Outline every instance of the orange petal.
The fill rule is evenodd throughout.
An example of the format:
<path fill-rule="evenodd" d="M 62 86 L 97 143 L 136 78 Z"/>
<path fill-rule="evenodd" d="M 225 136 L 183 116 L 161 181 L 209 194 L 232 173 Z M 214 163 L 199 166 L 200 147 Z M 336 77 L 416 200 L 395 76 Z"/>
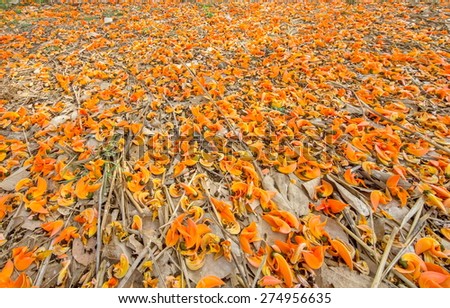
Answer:
<path fill-rule="evenodd" d="M 450 275 L 446 275 L 441 273 L 429 271 L 426 271 L 421 274 L 418 281 L 420 287 L 423 288 L 450 288 Z"/>
<path fill-rule="evenodd" d="M 275 286 L 280 285 L 283 281 L 275 277 L 271 276 L 265 276 L 259 280 L 258 283 L 259 286 L 264 287 L 270 286 L 271 287 Z"/>
<path fill-rule="evenodd" d="M 131 227 L 132 229 L 141 231 L 142 229 L 143 221 L 142 223 L 142 218 L 140 216 L 136 215 L 133 216 L 133 221 Z"/>
<path fill-rule="evenodd" d="M 385 197 L 384 193 L 378 190 L 373 190 L 370 195 L 370 198 L 372 206 L 375 212 L 377 210 L 378 206 L 380 203 L 385 204 L 387 203 L 385 199 Z"/>
<path fill-rule="evenodd" d="M 166 170 L 166 168 L 162 166 L 158 166 L 154 164 L 150 164 L 150 168 L 149 168 L 151 173 L 154 175 L 159 175 L 163 174 Z"/>
<path fill-rule="evenodd" d="M 31 187 L 33 185 L 33 181 L 29 178 L 26 178 L 22 179 L 16 183 L 15 190 L 18 191 L 24 187 Z"/>
<path fill-rule="evenodd" d="M 445 228 L 441 228 L 441 230 L 440 230 L 442 234 L 443 234 L 446 239 L 450 241 L 450 228 L 448 227 L 443 227 Z"/>
<path fill-rule="evenodd" d="M 211 275 L 212 276 L 203 277 L 205 278 L 200 279 L 196 286 L 196 288 L 211 288 L 220 286 L 225 284 L 219 277 Z"/>
<path fill-rule="evenodd" d="M 324 255 L 325 247 L 321 246 L 316 246 L 318 247 L 314 247 L 310 250 L 313 252 L 303 251 L 303 257 L 307 265 L 313 269 L 318 269 L 323 265 L 324 259 Z"/>
<path fill-rule="evenodd" d="M 344 261 L 351 270 L 353 270 L 353 264 L 352 257 L 349 250 L 347 248 L 341 241 L 337 240 L 330 240 L 330 242 L 332 246 L 336 251 L 339 255 Z"/>
<path fill-rule="evenodd" d="M 286 166 L 279 166 L 277 169 L 278 171 L 282 173 L 287 174 L 291 173 L 295 171 L 297 167 L 297 163 L 293 162 L 295 163 L 290 164 Z"/>
<path fill-rule="evenodd" d="M 249 226 L 245 227 L 241 232 L 239 239 L 240 244 L 243 251 L 248 254 L 252 254 L 253 252 L 250 245 L 253 242 L 262 240 L 257 236 L 257 226 L 255 222 L 252 222 Z"/>
<path fill-rule="evenodd" d="M 28 288 L 32 287 L 32 283 L 30 277 L 28 277 L 25 273 L 21 273 L 15 281 L 13 282 L 12 287 L 17 288 Z"/>
<path fill-rule="evenodd" d="M 0 273 L 0 285 L 5 284 L 9 281 L 14 269 L 14 263 L 10 260 L 8 260 Z"/>
<path fill-rule="evenodd" d="M 341 212 L 344 208 L 348 206 L 349 205 L 338 200 L 332 199 L 328 199 L 327 202 L 330 207 L 332 213 L 336 213 L 334 214 Z"/>
<path fill-rule="evenodd" d="M 322 185 L 316 187 L 315 189 L 317 194 L 319 198 L 327 197 L 331 195 L 333 191 L 333 186 L 328 182 L 324 180 L 321 181 Z"/>
<path fill-rule="evenodd" d="M 293 287 L 294 277 L 293 271 L 292 270 L 285 258 L 280 254 L 275 252 L 274 254 L 273 252 L 273 257 L 276 263 L 276 268 L 274 268 L 278 274 L 279 273 L 282 276 L 286 286 L 290 288 Z"/>
<path fill-rule="evenodd" d="M 119 279 L 124 277 L 128 271 L 129 267 L 129 262 L 127 257 L 125 254 L 121 254 L 119 263 L 115 264 L 113 267 L 114 277 L 118 278 Z"/>
<path fill-rule="evenodd" d="M 390 190 L 397 187 L 398 186 L 398 182 L 400 179 L 400 175 L 393 175 L 387 180 L 386 185 Z"/>
<path fill-rule="evenodd" d="M 64 224 L 64 221 L 62 220 L 55 220 L 57 221 L 48 222 L 41 225 L 41 228 L 48 232 L 48 236 L 51 237 L 53 236 L 61 230 Z"/>
<path fill-rule="evenodd" d="M 15 268 L 19 271 L 23 271 L 27 269 L 36 259 L 33 253 L 32 252 L 28 252 L 28 248 L 26 247 L 20 247 L 12 249 Z"/>
<path fill-rule="evenodd" d="M 285 234 L 287 234 L 291 232 L 291 228 L 285 221 L 278 217 L 268 214 L 262 216 L 263 219 L 271 226 L 273 231 Z"/>
<path fill-rule="evenodd" d="M 46 204 L 46 200 L 44 199 L 43 199 L 39 201 L 31 201 L 28 205 L 28 207 L 32 212 L 42 214 L 46 214 L 50 213 L 48 211 L 44 206 Z"/>
<path fill-rule="evenodd" d="M 173 178 L 174 178 L 180 175 L 182 171 L 186 168 L 186 165 L 182 162 L 177 163 L 174 167 L 173 172 Z"/>
<path fill-rule="evenodd" d="M 418 240 L 415 246 L 415 250 L 416 254 L 420 255 L 421 254 L 428 251 L 431 254 L 437 257 L 443 258 L 447 258 L 448 257 L 445 253 L 441 251 L 441 246 L 439 242 L 435 239 L 430 237 L 426 237 Z"/>

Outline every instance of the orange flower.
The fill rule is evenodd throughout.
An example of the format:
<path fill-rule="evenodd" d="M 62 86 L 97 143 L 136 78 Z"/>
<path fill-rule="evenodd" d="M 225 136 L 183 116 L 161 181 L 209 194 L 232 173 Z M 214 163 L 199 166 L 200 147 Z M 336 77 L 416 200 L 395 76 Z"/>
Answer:
<path fill-rule="evenodd" d="M 131 227 L 134 230 L 142 231 L 142 224 L 143 226 L 142 218 L 140 216 L 136 215 L 133 216 L 133 221 Z"/>
<path fill-rule="evenodd" d="M 373 190 L 370 195 L 370 198 L 372 206 L 375 212 L 377 210 L 378 206 L 380 203 L 386 205 L 390 200 L 391 199 L 382 192 L 378 190 Z"/>
<path fill-rule="evenodd" d="M 432 271 L 426 271 L 421 274 L 418 281 L 420 287 L 423 288 L 450 288 L 450 276 L 449 274 L 445 274 Z"/>
<path fill-rule="evenodd" d="M 119 262 L 113 266 L 113 269 L 114 277 L 120 279 L 124 277 L 128 271 L 129 267 L 129 262 L 127 257 L 125 254 L 121 254 Z"/>
<path fill-rule="evenodd" d="M 403 274 L 409 279 L 414 281 L 418 279 L 422 271 L 426 270 L 426 266 L 422 259 L 417 255 L 414 253 L 405 253 L 401 258 L 395 268 L 397 271 Z"/>
<path fill-rule="evenodd" d="M 404 206 L 406 205 L 409 195 L 406 190 L 402 187 L 398 186 L 398 182 L 400 179 L 400 175 L 393 175 L 387 180 L 386 185 L 390 192 L 392 196 L 398 196 L 401 202 L 401 205 Z"/>
<path fill-rule="evenodd" d="M 353 258 L 349 249 L 344 243 L 339 240 L 330 240 L 330 241 L 332 247 L 335 251 L 344 261 L 351 270 L 353 270 L 353 262 L 352 260 Z"/>
<path fill-rule="evenodd" d="M 275 262 L 273 267 L 274 271 L 278 273 L 283 279 L 286 286 L 289 288 L 293 287 L 294 280 L 295 280 L 293 271 L 292 270 L 285 258 L 280 254 L 275 252 L 274 254 L 273 252 L 273 258 Z"/>
<path fill-rule="evenodd" d="M 319 198 L 322 198 L 330 196 L 333 192 L 333 186 L 328 182 L 324 180 L 321 181 L 322 185 L 316 187 L 315 189 L 316 193 Z"/>
<path fill-rule="evenodd" d="M 357 186 L 360 184 L 362 184 L 364 187 L 365 185 L 364 180 L 356 178 L 354 173 L 352 173 L 352 169 L 347 169 L 343 176 L 345 181 L 349 184 L 352 185 Z"/>
<path fill-rule="evenodd" d="M 290 232 L 291 228 L 298 229 L 299 227 L 299 222 L 297 218 L 292 214 L 286 211 L 273 210 L 267 214 L 263 214 L 263 218 L 272 228 L 272 230 L 278 232 L 286 234 Z"/>
<path fill-rule="evenodd" d="M 255 222 L 252 222 L 249 226 L 245 227 L 241 232 L 239 239 L 240 244 L 243 251 L 248 254 L 252 254 L 254 252 L 253 251 L 250 245 L 251 243 L 262 240 L 258 237 L 257 232 L 257 226 Z"/>
<path fill-rule="evenodd" d="M 342 211 L 349 204 L 347 204 L 335 199 L 325 199 L 327 200 L 323 200 L 321 204 L 317 206 L 316 205 L 316 210 L 323 210 L 326 214 L 330 215 L 338 213 Z"/>
<path fill-rule="evenodd" d="M 199 280 L 196 286 L 196 288 L 212 288 L 224 285 L 225 284 L 219 277 L 211 275 L 203 278 Z"/>
<path fill-rule="evenodd" d="M 83 233 L 81 234 L 84 235 L 86 231 L 87 233 L 87 237 L 91 237 L 96 233 L 97 229 L 97 212 L 98 211 L 93 208 L 87 208 L 74 218 L 75 221 L 81 224 L 82 224 Z"/>
<path fill-rule="evenodd" d="M 313 269 L 318 269 L 323 265 L 324 259 L 324 253 L 326 248 L 323 246 L 312 247 L 311 251 L 303 251 L 303 257 L 307 265 Z"/>
<path fill-rule="evenodd" d="M 185 190 L 185 194 L 192 200 L 198 200 L 203 199 L 203 196 L 201 192 L 197 189 L 191 186 L 187 185 L 183 183 L 180 183 L 180 186 Z"/>
<path fill-rule="evenodd" d="M 275 277 L 271 276 L 265 276 L 258 281 L 258 285 L 262 287 L 272 287 L 280 285 L 283 281 Z"/>
<path fill-rule="evenodd" d="M 97 191 L 100 187 L 102 185 L 101 183 L 93 184 L 92 184 L 90 179 L 86 176 L 83 176 L 77 183 L 75 188 L 75 192 L 76 196 L 80 199 L 89 199 L 93 196 L 93 192 Z"/>
<path fill-rule="evenodd" d="M 15 268 L 19 271 L 23 271 L 27 269 L 36 259 L 36 257 L 33 251 L 28 251 L 28 247 L 24 246 L 20 246 L 22 247 L 13 248 L 12 253 L 14 261 Z"/>
<path fill-rule="evenodd" d="M 322 222 L 321 221 L 321 217 L 318 215 L 313 215 L 309 218 L 308 223 L 308 228 L 313 236 L 317 239 L 321 239 L 324 235 L 325 236 L 329 237 L 324 228 L 326 225 L 326 221 Z"/>
<path fill-rule="evenodd" d="M 286 163 L 286 160 L 285 162 L 286 164 L 282 166 L 278 166 L 277 169 L 278 171 L 282 173 L 287 174 L 291 173 L 295 171 L 297 167 L 297 163 L 296 162 L 289 164 Z"/>
<path fill-rule="evenodd" d="M 54 244 L 57 244 L 63 241 L 64 241 L 67 243 L 68 243 L 74 238 L 78 238 L 79 236 L 79 234 L 77 232 L 78 229 L 76 227 L 70 226 L 66 228 L 59 234 L 59 236 L 54 239 Z"/>
<path fill-rule="evenodd" d="M 226 230 L 232 234 L 238 234 L 240 231 L 240 226 L 235 217 L 231 209 L 231 206 L 226 203 L 223 201 L 211 197 L 211 201 L 214 206 L 216 209 L 220 218 L 221 222 L 224 226 Z"/>
<path fill-rule="evenodd" d="M 13 275 L 14 266 L 13 262 L 9 259 L 0 273 L 0 288 L 30 288 L 32 285 L 31 279 L 24 273 L 21 273 L 15 281 L 11 279 L 12 273 Z"/>
<path fill-rule="evenodd" d="M 48 232 L 48 236 L 51 237 L 53 236 L 61 230 L 64 224 L 64 221 L 60 220 L 55 220 L 57 221 L 46 222 L 48 223 L 43 223 L 41 226 L 41 228 Z"/>
<path fill-rule="evenodd" d="M 433 238 L 429 237 L 425 237 L 418 240 L 415 246 L 415 252 L 419 255 L 423 253 L 431 257 L 432 256 L 440 258 L 448 258 L 450 255 L 450 250 L 446 250 L 442 251 L 441 246 L 439 242 Z"/>

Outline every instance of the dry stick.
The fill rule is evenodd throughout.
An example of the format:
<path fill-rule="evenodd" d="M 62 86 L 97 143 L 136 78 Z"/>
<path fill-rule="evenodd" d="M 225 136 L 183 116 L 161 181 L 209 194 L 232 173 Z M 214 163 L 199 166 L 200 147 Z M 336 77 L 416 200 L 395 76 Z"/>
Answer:
<path fill-rule="evenodd" d="M 449 155 L 450 155 L 450 151 L 447 147 L 442 146 L 431 139 L 422 134 L 423 133 L 413 131 L 410 129 L 400 124 L 395 121 L 388 118 L 379 112 L 375 110 L 370 106 L 360 99 L 358 95 L 351 89 L 345 86 L 335 82 L 329 82 L 331 83 L 338 86 L 349 90 L 356 98 L 357 99 L 360 106 L 364 107 L 374 114 L 386 121 L 399 127 L 403 130 L 408 132 L 414 136 L 418 137 L 423 140 L 431 144 L 440 150 L 445 152 Z"/>
<path fill-rule="evenodd" d="M 423 211 L 424 201 L 422 197 L 418 200 L 422 200 L 420 207 L 417 211 L 413 221 L 408 232 L 406 239 L 409 239 L 411 235 L 414 231 L 421 217 L 422 209 Z"/>
<path fill-rule="evenodd" d="M 126 283 L 127 283 L 131 276 L 134 272 L 137 267 L 148 252 L 149 252 L 150 248 L 151 241 L 150 239 L 147 245 L 141 252 L 137 257 L 130 268 L 128 270 L 125 276 L 121 281 L 118 286 L 118 288 L 123 288 Z"/>
<path fill-rule="evenodd" d="M 101 264 L 98 272 L 96 275 L 96 287 L 101 286 L 103 286 L 104 279 L 105 273 L 107 269 L 107 260 L 103 260 Z"/>
<path fill-rule="evenodd" d="M 115 185 L 115 183 L 117 175 L 117 167 L 114 171 L 112 180 L 105 207 L 101 223 L 101 228 L 98 230 L 104 230 L 106 226 L 107 218 L 107 216 L 109 212 L 111 204 L 111 200 Z"/>
<path fill-rule="evenodd" d="M 380 257 L 378 252 L 375 250 L 374 250 L 363 241 L 355 234 L 349 229 L 338 220 L 340 219 L 336 220 L 336 221 L 340 227 L 356 241 L 364 248 L 375 257 L 375 258 L 378 262 L 379 257 Z"/>
<path fill-rule="evenodd" d="M 98 219 L 97 226 L 97 237 L 96 258 L 96 273 L 98 273 L 98 271 L 100 264 L 101 247 L 102 243 L 101 230 L 100 228 L 101 224 L 101 219 Z M 98 203 L 98 217 L 101 217 L 102 213 L 103 192 L 107 181 L 107 178 L 104 174 L 102 184 L 100 188 Z M 108 173 L 108 170 L 106 170 L 105 173 Z"/>
<path fill-rule="evenodd" d="M 184 279 L 186 282 L 186 284 L 188 288 L 191 288 L 190 280 L 187 268 L 185 262 L 185 261 L 182 255 L 177 251 L 176 252 L 176 253 L 178 257 L 182 272 L 183 277 L 184 275 Z"/>
<path fill-rule="evenodd" d="M 383 273 L 383 277 L 387 275 L 389 271 L 393 268 L 398 261 L 403 255 L 417 236 L 425 226 L 425 220 L 428 219 L 430 212 L 427 212 L 423 217 L 422 222 L 415 232 L 408 238 L 407 239 L 404 245 L 404 246 L 397 254 L 389 264 L 386 268 Z"/>
<path fill-rule="evenodd" d="M 403 275 L 403 274 L 394 269 L 392 272 L 396 276 L 401 280 L 410 288 L 417 288 L 417 286 Z"/>
<path fill-rule="evenodd" d="M 381 259 L 375 276 L 373 282 L 371 286 L 373 288 L 377 288 L 379 285 L 383 277 L 383 270 L 386 264 L 388 257 L 393 245 L 396 236 L 400 228 L 396 227 L 392 230 L 392 231 L 388 242 L 384 252 Z"/>
<path fill-rule="evenodd" d="M 140 214 L 143 214 L 144 212 L 142 208 L 141 208 L 139 204 L 134 198 L 130 191 L 127 189 L 125 189 L 125 192 L 127 196 Z M 123 215 L 125 215 L 124 208 L 124 202 L 121 202 L 121 211 L 123 206 Z M 122 197 L 123 195 L 123 190 L 121 190 L 122 192 Z"/>
<path fill-rule="evenodd" d="M 39 287 L 41 286 L 44 276 L 44 274 L 48 265 L 50 260 L 50 256 L 47 256 L 44 261 L 40 267 L 39 272 L 38 272 L 34 286 Z M 48 249 L 46 250 L 51 251 L 53 248 L 53 241 L 55 240 L 52 240 L 49 245 Z"/>

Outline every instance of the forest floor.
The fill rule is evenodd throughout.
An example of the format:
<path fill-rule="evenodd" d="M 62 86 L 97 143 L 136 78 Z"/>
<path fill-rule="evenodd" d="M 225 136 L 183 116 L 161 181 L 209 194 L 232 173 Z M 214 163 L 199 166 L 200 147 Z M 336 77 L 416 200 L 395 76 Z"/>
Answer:
<path fill-rule="evenodd" d="M 193 4 L 138 6 L 87 5 L 17 6 L 0 12 L 0 286 L 79 287 L 268 287 L 417 287 L 450 287 L 450 112 L 450 8 L 421 5 L 381 4 L 348 5 L 251 3 L 230 4 L 209 5 Z"/>

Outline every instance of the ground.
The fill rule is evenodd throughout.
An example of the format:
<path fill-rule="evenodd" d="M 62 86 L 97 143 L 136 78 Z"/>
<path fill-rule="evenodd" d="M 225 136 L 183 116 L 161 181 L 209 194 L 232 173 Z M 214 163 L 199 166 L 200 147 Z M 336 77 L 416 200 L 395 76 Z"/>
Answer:
<path fill-rule="evenodd" d="M 41 5 L 14 6 L 0 11 L 0 287 L 216 287 L 354 287 L 449 287 L 450 133 L 450 10 L 442 6 L 367 3 L 354 5 L 318 3 L 257 3 L 118 5 Z"/>

